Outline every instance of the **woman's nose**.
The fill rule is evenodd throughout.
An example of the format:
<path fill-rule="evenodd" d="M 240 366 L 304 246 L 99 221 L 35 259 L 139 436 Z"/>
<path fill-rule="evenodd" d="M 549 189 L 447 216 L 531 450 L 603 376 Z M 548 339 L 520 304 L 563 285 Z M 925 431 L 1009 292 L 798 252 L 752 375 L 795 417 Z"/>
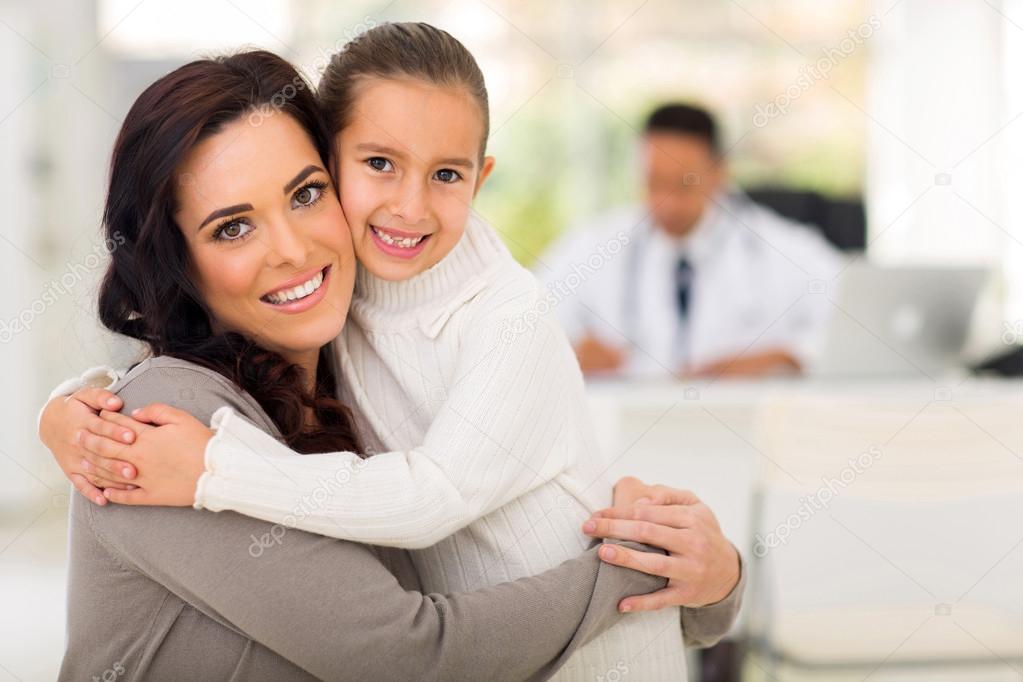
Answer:
<path fill-rule="evenodd" d="M 284 219 L 283 220 L 271 226 L 267 233 L 268 265 L 275 266 L 289 264 L 298 267 L 304 266 L 311 250 L 309 241 L 304 233 Z"/>

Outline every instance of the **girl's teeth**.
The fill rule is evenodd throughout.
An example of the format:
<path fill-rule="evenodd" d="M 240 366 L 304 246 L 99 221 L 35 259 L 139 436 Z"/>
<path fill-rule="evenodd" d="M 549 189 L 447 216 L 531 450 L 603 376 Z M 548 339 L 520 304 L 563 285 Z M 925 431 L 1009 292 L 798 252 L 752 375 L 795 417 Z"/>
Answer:
<path fill-rule="evenodd" d="M 322 270 L 316 275 L 305 283 L 288 290 L 271 294 L 265 297 L 268 301 L 274 304 L 280 304 L 306 297 L 318 289 L 322 284 L 324 276 Z"/>
<path fill-rule="evenodd" d="M 411 248 L 417 245 L 425 236 L 421 236 L 412 238 L 393 238 L 380 230 L 371 226 L 374 233 L 376 235 L 386 244 L 400 248 Z"/>

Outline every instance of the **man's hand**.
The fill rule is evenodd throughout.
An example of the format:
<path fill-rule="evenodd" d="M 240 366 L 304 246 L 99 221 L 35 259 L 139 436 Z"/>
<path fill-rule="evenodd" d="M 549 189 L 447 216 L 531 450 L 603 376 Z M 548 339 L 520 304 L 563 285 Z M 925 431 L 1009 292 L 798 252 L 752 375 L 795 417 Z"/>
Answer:
<path fill-rule="evenodd" d="M 801 370 L 801 363 L 787 351 L 781 349 L 755 353 L 746 353 L 716 361 L 683 373 L 694 378 L 729 378 L 756 377 L 798 374 Z"/>
<path fill-rule="evenodd" d="M 69 396 L 59 396 L 50 400 L 44 408 L 39 425 L 39 439 L 50 450 L 61 469 L 81 494 L 94 503 L 104 505 L 107 501 L 101 489 L 111 487 L 128 489 L 132 487 L 130 480 L 135 474 L 135 468 L 125 462 L 111 462 L 112 471 L 117 471 L 116 476 L 101 472 L 90 472 L 82 465 L 83 459 L 87 454 L 80 441 L 81 433 L 88 431 L 121 443 L 131 443 L 136 434 L 114 422 L 104 420 L 99 417 L 100 410 L 120 410 L 123 401 L 115 394 L 103 388 L 84 388 Z"/>
<path fill-rule="evenodd" d="M 624 365 L 624 353 L 619 349 L 604 343 L 591 336 L 586 336 L 574 348 L 581 368 L 584 373 L 607 373 L 619 370 Z"/>
<path fill-rule="evenodd" d="M 595 513 L 583 526 L 583 531 L 590 536 L 640 542 L 668 550 L 668 556 L 637 552 L 624 547 L 606 544 L 599 551 L 600 558 L 609 563 L 668 578 L 668 586 L 658 592 L 626 598 L 618 606 L 623 611 L 643 611 L 675 606 L 698 607 L 719 602 L 730 594 L 740 579 L 740 564 L 738 552 L 724 536 L 714 514 L 692 492 L 660 486 L 645 486 L 635 478 L 621 480 L 615 488 L 615 506 Z M 618 504 L 630 498 L 634 503 Z"/>

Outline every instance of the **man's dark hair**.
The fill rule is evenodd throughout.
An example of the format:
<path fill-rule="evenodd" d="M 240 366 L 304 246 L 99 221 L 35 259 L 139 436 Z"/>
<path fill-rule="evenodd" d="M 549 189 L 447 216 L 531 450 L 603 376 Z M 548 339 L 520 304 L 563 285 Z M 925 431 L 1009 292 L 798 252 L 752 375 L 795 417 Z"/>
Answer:
<path fill-rule="evenodd" d="M 644 133 L 659 132 L 671 133 L 696 137 L 706 142 L 714 156 L 719 156 L 721 152 L 716 122 L 709 112 L 700 107 L 679 103 L 669 103 L 656 108 L 647 118 L 644 127 Z"/>

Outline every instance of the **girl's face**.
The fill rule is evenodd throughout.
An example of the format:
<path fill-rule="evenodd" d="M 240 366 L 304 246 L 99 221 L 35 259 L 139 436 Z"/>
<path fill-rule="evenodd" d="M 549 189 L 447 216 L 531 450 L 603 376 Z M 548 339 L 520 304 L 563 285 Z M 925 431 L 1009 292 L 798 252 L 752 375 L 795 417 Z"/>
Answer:
<path fill-rule="evenodd" d="M 481 165 L 479 156 L 483 130 L 482 113 L 470 94 L 461 88 L 449 88 L 411 79 L 366 79 L 359 84 L 351 119 L 337 136 L 340 192 L 345 214 L 351 228 L 355 251 L 361 263 L 375 276 L 392 281 L 408 279 L 432 267 L 451 251 L 463 234 L 473 198 L 493 168 L 494 158 L 486 156 Z"/>
<path fill-rule="evenodd" d="M 296 364 L 315 356 L 320 347 L 338 335 L 344 323 L 352 296 L 355 270 L 351 236 L 322 160 L 304 129 L 290 115 L 278 112 L 255 127 L 244 116 L 196 146 L 178 169 L 176 221 L 188 244 L 193 272 L 206 303 L 215 318 L 215 330 L 238 332 Z"/>

